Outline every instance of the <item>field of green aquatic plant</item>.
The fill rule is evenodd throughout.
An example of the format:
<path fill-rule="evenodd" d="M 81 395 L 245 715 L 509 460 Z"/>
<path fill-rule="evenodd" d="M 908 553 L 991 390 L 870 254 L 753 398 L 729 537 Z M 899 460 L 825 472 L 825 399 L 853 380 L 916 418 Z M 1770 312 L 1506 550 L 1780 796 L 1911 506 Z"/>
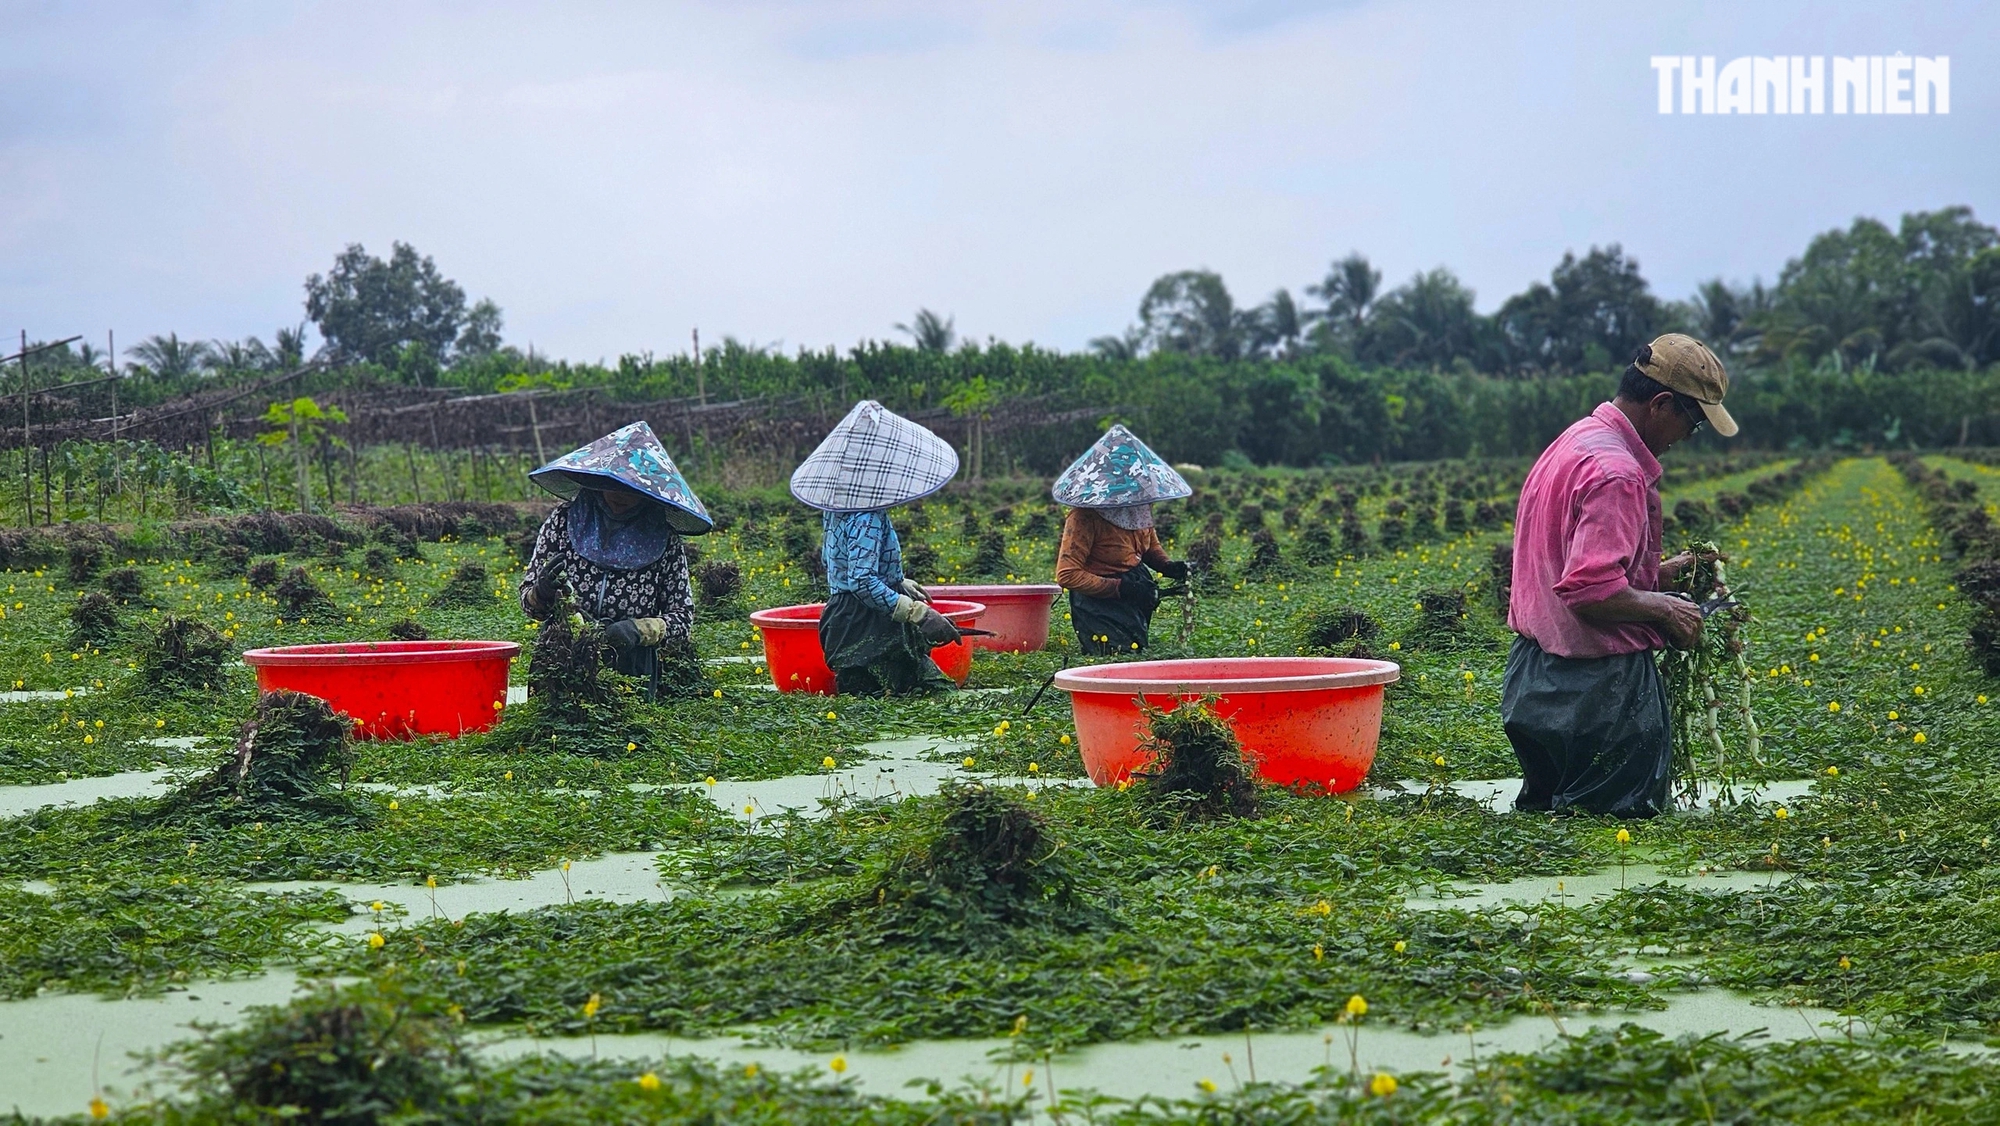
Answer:
<path fill-rule="evenodd" d="M 2000 723 L 1965 639 L 1975 608 L 1955 587 L 1962 553 L 1902 471 L 1878 458 L 1689 463 L 1667 478 L 1668 542 L 1715 540 L 1753 617 L 1745 630 L 1762 757 L 1731 756 L 1734 802 L 1642 824 L 1494 812 L 1475 783 L 1516 773 L 1497 716 L 1506 639 L 1495 570 L 1522 464 L 1455 463 L 1309 474 L 1207 474 L 1168 521 L 1170 552 L 1201 564 L 1194 601 L 1161 606 L 1151 656 L 1365 652 L 1401 663 L 1368 787 L 1338 799 L 1263 790 L 1254 816 L 1191 816 L 1132 791 L 1088 787 L 1060 692 L 1030 698 L 1075 651 L 1059 605 L 1049 652 L 977 656 L 967 693 L 921 701 L 854 700 L 773 693 L 748 610 L 813 599 L 817 520 L 777 497 L 743 497 L 725 530 L 699 541 L 701 691 L 655 705 L 628 699 L 619 729 L 550 743 L 529 707 L 511 706 L 493 731 L 459 740 L 355 743 L 320 804 L 229 810 L 145 795 L 21 812 L 0 823 L 0 997 L 143 994 L 281 966 L 342 983 L 184 1050 L 190 1090 L 171 1106 L 113 1089 L 108 1112 L 137 1121 L 214 1121 L 276 1096 L 252 1080 L 273 1058 L 322 1060 L 325 1090 L 404 1102 L 440 1121 L 648 1121 L 703 1114 L 745 1121 L 998 1121 L 1057 1103 L 1100 1120 L 1687 1121 L 1975 1120 L 2000 1097 L 2000 1074 L 1980 1048 L 2000 1031 Z M 153 769 L 178 782 L 211 771 L 257 703 L 249 673 L 231 660 L 207 689 L 167 685 L 156 635 L 169 617 L 203 621 L 237 649 L 383 635 L 409 621 L 435 636 L 536 640 L 513 604 L 517 549 L 490 521 L 425 536 L 369 531 L 356 513 L 343 535 L 299 535 L 285 552 L 233 550 L 217 536 L 173 551 L 15 553 L 0 621 L 0 679 L 26 697 L 0 706 L 0 786 L 36 786 Z M 1814 1005 L 1850 1018 L 1798 1044 L 1597 1032 L 1447 1076 L 1363 1068 L 1370 1029 L 1457 1032 L 1503 1021 L 1645 1011 L 1727 987 L 1770 1000 L 1774 1030 Z M 1221 1070 L 1144 1107 L 1047 1090 L 1047 1061 L 1081 1045 L 1203 1035 L 1250 1036 L 1331 1028 L 1327 1067 L 1306 1083 L 1237 1082 Z M 1027 483 L 934 500 L 896 515 L 920 578 L 1048 581 L 1061 512 Z M 655 852 L 663 895 L 616 903 L 583 892 L 534 910 L 465 914 L 385 907 L 293 880 L 442 887 L 480 876 L 515 878 L 628 852 Z M 844 1079 L 847 1052 L 950 1037 L 992 1039 L 1043 1079 L 886 1097 Z M 688 1059 L 612 1062 L 610 1036 L 742 1034 L 823 1054 L 816 1074 L 746 1073 Z M 874 740 L 935 739 L 943 789 L 894 801 L 847 785 Z M 604 1060 L 480 1062 L 464 1039 L 497 1030 L 606 1037 Z M 715 800 L 734 784 L 824 775 L 803 811 Z M 1480 887 L 1525 878 L 1556 881 L 1556 894 L 1506 906 Z M 390 1030 L 387 1067 L 338 1063 L 369 1028 Z M 1985 466 L 1931 457 L 1929 467 L 1999 500 Z"/>

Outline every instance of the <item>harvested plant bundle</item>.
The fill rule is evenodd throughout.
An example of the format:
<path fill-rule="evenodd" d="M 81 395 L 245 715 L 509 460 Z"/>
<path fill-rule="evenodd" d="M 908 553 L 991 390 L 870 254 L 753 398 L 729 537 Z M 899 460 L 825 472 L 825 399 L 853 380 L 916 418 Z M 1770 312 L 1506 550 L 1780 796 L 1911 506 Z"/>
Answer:
<path fill-rule="evenodd" d="M 1692 650 L 1666 649 L 1659 658 L 1674 723 L 1674 770 L 1677 794 L 1691 804 L 1698 797 L 1702 754 L 1713 755 L 1713 773 L 1725 801 L 1732 797 L 1733 771 L 1729 746 L 1722 733 L 1720 718 L 1725 705 L 1735 711 L 1743 729 L 1743 753 L 1761 765 L 1761 738 L 1751 705 L 1752 676 L 1746 661 L 1742 630 L 1751 615 L 1740 603 L 1713 612 L 1705 621 L 1701 640 Z M 1712 541 L 1689 545 L 1696 561 L 1678 574 L 1674 589 L 1700 603 L 1718 599 L 1734 599 L 1727 584 L 1726 559 Z"/>
<path fill-rule="evenodd" d="M 1102 922 L 1103 912 L 1084 901 L 1041 816 L 1004 791 L 976 784 L 947 784 L 936 797 L 943 814 L 922 846 L 895 859 L 866 896 L 844 905 L 845 910 L 875 913 L 884 932 L 900 941 L 949 948 L 986 945 L 1005 939 L 1013 929 L 1040 925 L 1075 931 Z"/>
<path fill-rule="evenodd" d="M 1185 701 L 1170 711 L 1147 707 L 1144 712 L 1150 728 L 1141 748 L 1154 757 L 1149 767 L 1134 774 L 1133 788 L 1139 802 L 1161 817 L 1176 822 L 1255 817 L 1258 813 L 1257 788 L 1233 730 L 1202 701 Z"/>
<path fill-rule="evenodd" d="M 1368 643 L 1378 636 L 1381 628 L 1379 622 L 1364 612 L 1351 606 L 1316 605 L 1303 610 L 1293 622 L 1297 650 L 1304 655 L 1346 657 L 1369 657 Z"/>
<path fill-rule="evenodd" d="M 494 598 L 489 575 L 484 565 L 476 561 L 466 561 L 456 568 L 445 584 L 431 599 L 429 605 L 435 609 L 476 607 L 490 604 Z"/>
<path fill-rule="evenodd" d="M 317 697 L 281 689 L 262 696 L 227 758 L 208 774 L 191 781 L 162 801 L 159 814 L 181 820 L 189 816 L 217 819 L 227 824 L 305 817 L 356 821 L 360 811 L 343 791 L 349 762 L 349 722 Z"/>
<path fill-rule="evenodd" d="M 80 648 L 100 647 L 112 639 L 118 631 L 117 603 L 108 594 L 93 591 L 83 595 L 69 614 L 72 630 L 72 643 Z"/>
<path fill-rule="evenodd" d="M 157 630 L 141 645 L 139 653 L 139 673 L 130 682 L 141 695 L 159 697 L 217 690 L 224 687 L 226 666 L 234 656 L 233 645 L 216 630 L 201 621 L 170 614 L 164 616 Z"/>

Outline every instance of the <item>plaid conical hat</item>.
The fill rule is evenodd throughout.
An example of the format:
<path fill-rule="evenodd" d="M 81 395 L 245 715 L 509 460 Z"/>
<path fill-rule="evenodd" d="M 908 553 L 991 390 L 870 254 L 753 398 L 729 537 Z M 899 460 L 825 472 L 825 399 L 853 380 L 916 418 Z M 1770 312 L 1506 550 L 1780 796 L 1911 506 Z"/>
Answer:
<path fill-rule="evenodd" d="M 861 400 L 791 475 L 790 491 L 800 502 L 827 512 L 854 512 L 883 508 L 919 499 L 941 489 L 957 473 L 959 462 L 954 448 L 929 430 L 884 408 L 878 401 Z"/>
<path fill-rule="evenodd" d="M 1070 507 L 1113 508 L 1186 498 L 1193 490 L 1183 477 L 1121 424 L 1114 424 L 1093 446 L 1067 468 L 1055 482 L 1050 493 L 1057 502 Z"/>
<path fill-rule="evenodd" d="M 600 487 L 604 481 L 619 483 L 665 506 L 669 525 L 682 535 L 701 535 L 713 530 L 714 522 L 647 422 L 640 420 L 565 455 L 530 473 L 532 481 L 559 497 L 572 498 L 584 487 Z"/>

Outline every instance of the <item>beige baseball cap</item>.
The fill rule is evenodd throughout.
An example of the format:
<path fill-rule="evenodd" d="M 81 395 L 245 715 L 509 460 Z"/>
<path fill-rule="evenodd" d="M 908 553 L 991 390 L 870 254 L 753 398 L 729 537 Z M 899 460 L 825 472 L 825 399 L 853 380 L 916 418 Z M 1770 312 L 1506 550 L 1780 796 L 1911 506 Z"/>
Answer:
<path fill-rule="evenodd" d="M 1723 364 L 1708 347 L 1690 336 L 1679 333 L 1667 333 L 1640 348 L 1634 364 L 1643 374 L 1670 389 L 1695 399 L 1716 432 L 1723 437 L 1734 437 L 1739 426 L 1721 404 L 1730 383 Z"/>

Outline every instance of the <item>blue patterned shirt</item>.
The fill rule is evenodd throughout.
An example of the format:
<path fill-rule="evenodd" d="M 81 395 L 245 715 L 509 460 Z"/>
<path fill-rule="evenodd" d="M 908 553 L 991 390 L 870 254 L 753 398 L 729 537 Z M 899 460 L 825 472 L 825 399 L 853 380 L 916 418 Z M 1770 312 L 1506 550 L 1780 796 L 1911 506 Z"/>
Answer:
<path fill-rule="evenodd" d="M 869 605 L 886 613 L 895 609 L 904 578 L 899 540 L 884 509 L 845 513 L 823 512 L 823 542 L 822 555 L 830 591 L 854 593 Z"/>

